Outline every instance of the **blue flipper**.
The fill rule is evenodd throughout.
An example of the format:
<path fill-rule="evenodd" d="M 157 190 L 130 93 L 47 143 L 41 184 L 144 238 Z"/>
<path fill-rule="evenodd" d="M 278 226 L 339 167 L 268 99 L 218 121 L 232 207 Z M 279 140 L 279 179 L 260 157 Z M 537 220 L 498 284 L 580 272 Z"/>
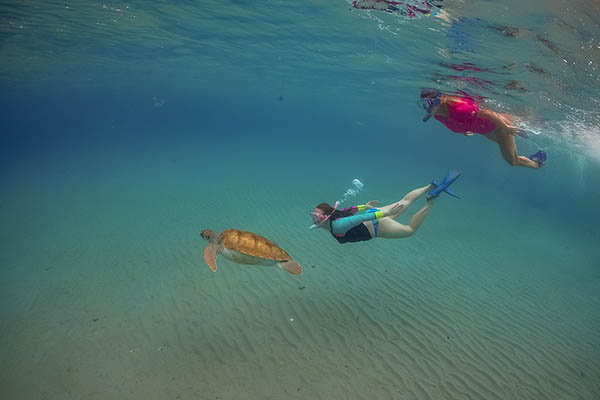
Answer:
<path fill-rule="evenodd" d="M 540 167 L 546 164 L 547 160 L 547 155 L 544 150 L 539 149 L 535 154 L 530 156 L 531 157 L 528 158 L 537 163 Z"/>
<path fill-rule="evenodd" d="M 441 183 L 438 183 L 435 179 L 431 182 L 436 186 L 435 189 L 430 192 L 427 196 L 427 201 L 433 198 L 437 198 L 442 192 L 444 192 L 454 197 L 461 198 L 449 189 L 450 185 L 460 177 L 462 173 L 456 170 L 452 170 L 448 172 L 448 173 Z"/>

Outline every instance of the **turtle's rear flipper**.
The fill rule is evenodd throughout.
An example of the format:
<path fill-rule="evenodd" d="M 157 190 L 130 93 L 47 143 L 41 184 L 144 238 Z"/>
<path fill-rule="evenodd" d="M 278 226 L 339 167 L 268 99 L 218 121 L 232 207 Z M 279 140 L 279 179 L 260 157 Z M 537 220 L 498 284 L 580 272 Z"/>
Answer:
<path fill-rule="evenodd" d="M 216 261 L 216 260 L 218 253 L 219 248 L 218 246 L 213 244 L 210 244 L 205 248 L 204 253 L 204 257 L 206 262 L 210 268 L 213 272 L 217 270 Z"/>
<path fill-rule="evenodd" d="M 296 262 L 292 260 L 288 260 L 290 261 L 276 263 L 281 269 L 285 270 L 290 273 L 296 275 L 298 275 L 302 273 L 302 269 L 300 265 Z"/>

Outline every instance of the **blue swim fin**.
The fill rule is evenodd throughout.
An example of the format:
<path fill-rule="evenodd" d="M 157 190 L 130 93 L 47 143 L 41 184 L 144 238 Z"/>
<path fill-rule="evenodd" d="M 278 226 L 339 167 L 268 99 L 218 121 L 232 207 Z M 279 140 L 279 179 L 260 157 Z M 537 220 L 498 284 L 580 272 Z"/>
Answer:
<path fill-rule="evenodd" d="M 546 164 L 547 160 L 547 155 L 544 150 L 539 149 L 534 155 L 529 156 L 529 160 L 530 159 L 535 162 L 538 163 L 539 167 L 540 167 Z"/>
<path fill-rule="evenodd" d="M 427 196 L 427 201 L 433 198 L 437 198 L 442 192 L 444 192 L 456 198 L 460 198 L 459 196 L 452 192 L 449 188 L 451 184 L 459 178 L 462 174 L 462 172 L 455 170 L 450 170 L 447 174 L 441 183 L 438 183 L 435 179 L 431 182 L 436 186 Z"/>

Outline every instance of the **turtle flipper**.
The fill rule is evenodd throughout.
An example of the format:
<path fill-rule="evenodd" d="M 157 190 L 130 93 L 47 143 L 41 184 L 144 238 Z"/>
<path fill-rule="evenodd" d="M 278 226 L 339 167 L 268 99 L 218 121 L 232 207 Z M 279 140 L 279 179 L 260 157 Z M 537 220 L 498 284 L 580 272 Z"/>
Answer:
<path fill-rule="evenodd" d="M 287 261 L 283 262 L 278 262 L 277 265 L 280 268 L 287 271 L 288 272 L 295 275 L 298 275 L 302 273 L 302 269 L 300 265 L 296 262 L 292 260 Z"/>
<path fill-rule="evenodd" d="M 219 246 L 218 246 L 214 244 L 211 244 L 207 245 L 204 251 L 204 258 L 206 262 L 212 271 L 214 272 L 217 270 L 216 261 L 217 256 L 219 251 Z"/>

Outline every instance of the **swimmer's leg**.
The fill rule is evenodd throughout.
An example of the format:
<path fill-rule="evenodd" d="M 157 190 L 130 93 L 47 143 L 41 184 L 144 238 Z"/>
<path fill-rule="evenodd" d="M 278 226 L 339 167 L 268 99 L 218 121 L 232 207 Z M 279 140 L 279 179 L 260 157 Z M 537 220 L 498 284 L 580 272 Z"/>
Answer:
<path fill-rule="evenodd" d="M 385 213 L 387 211 L 391 208 L 396 204 L 402 204 L 403 208 L 399 213 L 393 214 L 388 216 L 388 218 L 395 219 L 401 215 L 413 202 L 428 192 L 434 189 L 434 185 L 430 184 L 426 186 L 412 191 L 405 195 L 403 199 L 396 203 L 391 204 L 380 208 L 379 209 Z"/>
<path fill-rule="evenodd" d="M 520 156 L 517 152 L 515 138 L 513 134 L 503 129 L 498 128 L 489 139 L 498 143 L 502 155 L 506 162 L 513 166 L 518 166 L 527 167 L 535 169 L 539 168 L 538 163 L 524 156 Z"/>
<path fill-rule="evenodd" d="M 408 226 L 400 223 L 389 217 L 386 217 L 379 220 L 378 237 L 387 238 L 403 238 L 411 236 L 418 230 L 424 221 L 433 205 L 434 200 L 430 200 L 422 209 L 412 216 Z"/>
<path fill-rule="evenodd" d="M 409 205 L 410 204 L 428 192 L 434 189 L 436 187 L 431 183 L 421 188 L 416 189 L 406 194 L 402 201 L 407 201 Z"/>

